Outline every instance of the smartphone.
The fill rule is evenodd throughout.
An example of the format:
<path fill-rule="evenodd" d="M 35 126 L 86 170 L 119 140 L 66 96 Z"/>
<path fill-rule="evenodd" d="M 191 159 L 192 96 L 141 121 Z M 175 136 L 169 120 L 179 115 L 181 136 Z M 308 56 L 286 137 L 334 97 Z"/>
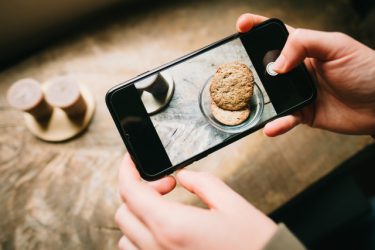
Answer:
<path fill-rule="evenodd" d="M 314 101 L 316 94 L 316 88 L 304 64 L 298 66 L 288 73 L 278 75 L 269 68 L 279 55 L 287 40 L 288 32 L 284 24 L 279 19 L 270 19 L 257 26 L 247 33 L 235 34 L 214 43 L 155 69 L 148 71 L 109 90 L 106 96 L 106 103 L 119 132 L 142 178 L 149 180 L 158 179 L 201 158 L 261 128 L 271 120 L 294 112 Z M 231 125 L 224 124 L 212 114 L 211 103 L 210 86 L 213 77 L 219 66 L 231 62 L 245 64 L 252 72 L 254 84 L 252 96 L 248 102 L 250 113 L 246 119 L 239 124 Z M 143 86 L 152 86 L 153 90 L 148 90 Z"/>

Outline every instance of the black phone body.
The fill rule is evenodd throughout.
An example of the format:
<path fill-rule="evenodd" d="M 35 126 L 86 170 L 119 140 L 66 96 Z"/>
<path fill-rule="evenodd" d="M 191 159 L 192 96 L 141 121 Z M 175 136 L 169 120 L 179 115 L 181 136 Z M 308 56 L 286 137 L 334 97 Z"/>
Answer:
<path fill-rule="evenodd" d="M 298 66 L 286 74 L 272 76 L 266 71 L 268 63 L 275 60 L 284 46 L 288 36 L 288 32 L 284 24 L 279 19 L 270 19 L 255 27 L 250 32 L 230 36 L 160 67 L 142 74 L 109 90 L 106 96 L 106 102 L 109 110 L 124 142 L 142 177 L 147 180 L 155 180 L 171 173 L 177 169 L 185 166 L 261 128 L 271 120 L 291 113 L 305 106 L 313 101 L 316 95 L 316 89 L 311 78 L 308 73 L 304 64 Z M 259 96 L 254 108 L 258 113 L 257 120 L 248 127 L 241 126 L 234 128 L 229 125 L 227 130 L 214 125 L 202 108 L 202 94 L 207 83 L 220 64 L 234 61 L 244 63 L 252 70 Z M 154 115 L 148 115 L 135 84 L 159 73 L 172 75 L 175 86 L 172 99 L 168 106 L 159 113 Z"/>

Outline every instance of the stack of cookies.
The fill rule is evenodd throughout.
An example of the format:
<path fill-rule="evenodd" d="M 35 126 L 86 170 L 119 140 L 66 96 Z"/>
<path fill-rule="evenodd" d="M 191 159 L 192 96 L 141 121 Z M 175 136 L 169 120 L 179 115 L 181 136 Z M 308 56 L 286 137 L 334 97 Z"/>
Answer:
<path fill-rule="evenodd" d="M 225 125 L 232 126 L 238 125 L 244 122 L 250 116 L 249 102 L 253 94 L 254 82 L 254 77 L 252 71 L 245 64 L 238 62 L 234 62 L 221 65 L 219 67 L 211 80 L 210 86 L 211 104 L 211 111 L 216 120 Z"/>

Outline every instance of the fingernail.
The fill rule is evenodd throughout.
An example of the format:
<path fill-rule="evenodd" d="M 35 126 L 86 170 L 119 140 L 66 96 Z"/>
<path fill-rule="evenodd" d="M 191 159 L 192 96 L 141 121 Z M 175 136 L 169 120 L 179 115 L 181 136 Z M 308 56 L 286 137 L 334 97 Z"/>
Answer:
<path fill-rule="evenodd" d="M 278 73 L 282 73 L 281 72 L 284 67 L 286 60 L 284 55 L 280 54 L 279 56 L 272 66 L 273 66 L 272 69 Z"/>
<path fill-rule="evenodd" d="M 252 15 L 248 13 L 244 13 L 246 14 L 243 14 L 237 19 L 236 26 L 238 32 L 243 33 L 249 31 L 254 25 L 252 19 Z"/>

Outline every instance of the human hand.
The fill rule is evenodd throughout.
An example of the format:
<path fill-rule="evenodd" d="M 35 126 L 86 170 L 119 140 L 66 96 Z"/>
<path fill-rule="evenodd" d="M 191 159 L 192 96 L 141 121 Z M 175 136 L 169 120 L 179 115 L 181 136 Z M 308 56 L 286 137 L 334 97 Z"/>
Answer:
<path fill-rule="evenodd" d="M 305 123 L 313 127 L 325 129 L 330 131 L 348 134 L 375 134 L 375 51 L 344 34 L 335 32 L 325 32 L 302 29 L 295 29 L 288 26 L 290 35 L 279 57 L 274 64 L 274 70 L 281 74 L 289 71 L 299 64 L 304 61 L 317 86 L 317 99 L 313 104 L 294 114 L 277 119 L 267 124 L 264 129 L 264 133 L 269 136 L 276 136 L 284 133 L 301 123 Z M 239 32 L 246 32 L 256 25 L 266 20 L 266 17 L 249 14 L 239 16 L 236 27 Z"/>
<path fill-rule="evenodd" d="M 116 211 L 115 220 L 124 235 L 119 242 L 120 249 L 232 249 L 261 249 L 277 230 L 276 224 L 232 190 L 216 177 L 203 173 L 181 170 L 177 175 L 177 179 L 182 186 L 194 194 L 207 205 L 208 210 L 163 199 L 159 191 L 167 192 L 174 182 L 165 179 L 153 185 L 156 189 L 141 181 L 140 177 L 130 157 L 126 155 L 120 169 L 119 178 L 120 194 L 124 204 Z"/>

